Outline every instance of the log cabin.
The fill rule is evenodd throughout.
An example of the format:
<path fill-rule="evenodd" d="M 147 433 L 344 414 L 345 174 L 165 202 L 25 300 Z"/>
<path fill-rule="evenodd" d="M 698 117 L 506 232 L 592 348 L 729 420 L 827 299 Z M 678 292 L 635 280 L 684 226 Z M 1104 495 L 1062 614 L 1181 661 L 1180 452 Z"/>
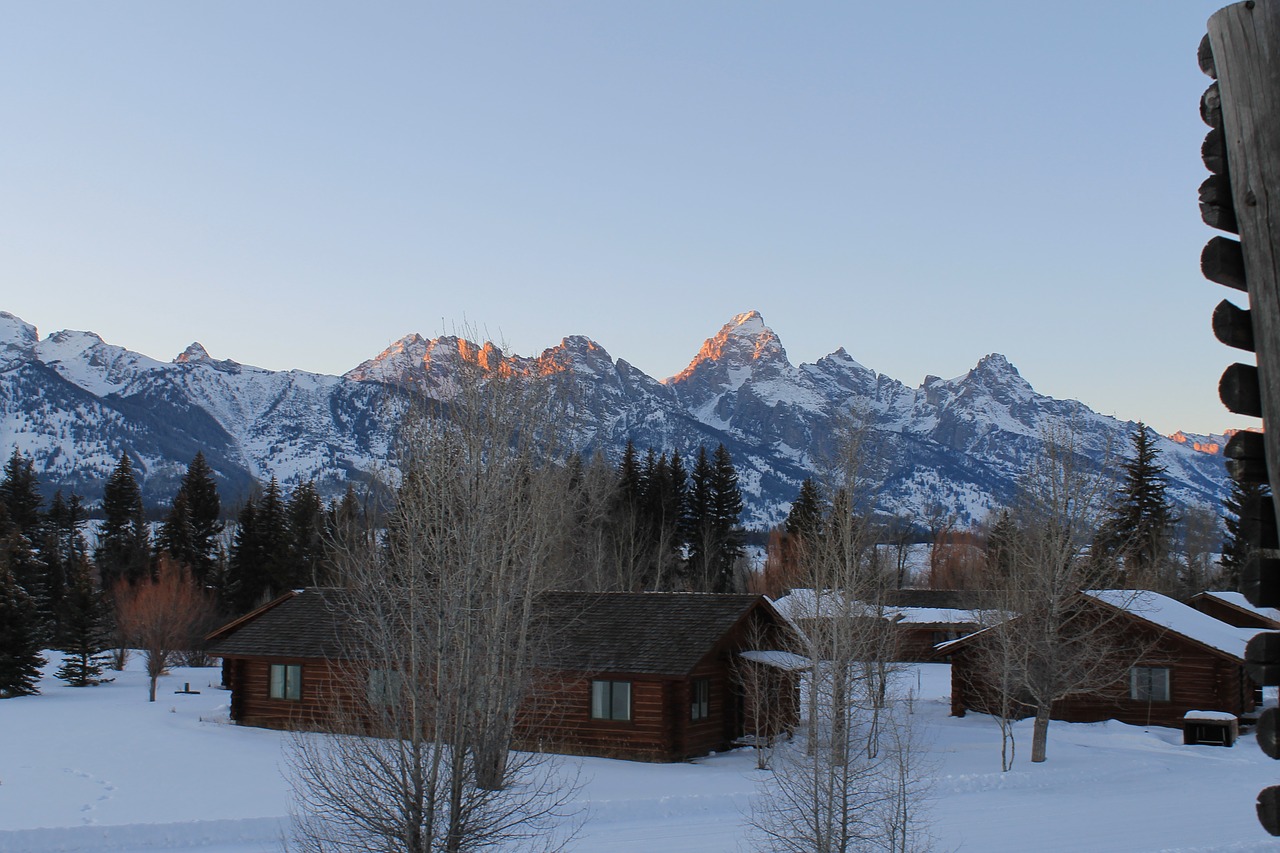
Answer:
<path fill-rule="evenodd" d="M 1095 722 L 1110 719 L 1136 725 L 1183 726 L 1188 711 L 1219 712 L 1241 717 L 1252 713 L 1261 698 L 1260 689 L 1249 677 L 1244 666 L 1245 646 L 1256 629 L 1233 626 L 1159 593 L 1129 590 L 1095 590 L 1082 593 L 1074 605 L 1087 617 L 1102 619 L 1107 631 L 1116 632 L 1114 647 L 1134 650 L 1130 659 L 1116 662 L 1115 680 L 1111 685 L 1054 702 L 1051 718 L 1071 722 Z M 939 655 L 949 655 L 952 663 L 952 716 L 964 716 L 969 709 L 981 712 L 996 707 L 991 680 L 982 663 L 981 646 L 985 633 L 1001 630 L 998 625 L 938 646 Z M 1026 716 L 1034 710 L 1024 706 Z"/>
<path fill-rule="evenodd" d="M 790 627 L 764 596 L 687 593 L 601 593 L 553 592 L 539 597 L 536 612 L 556 641 L 536 655 L 534 684 L 520 710 L 515 747 L 544 751 L 650 761 L 679 761 L 731 748 L 754 736 L 773 737 L 792 730 L 799 717 L 799 674 L 805 660 L 787 651 L 795 643 Z M 365 692 L 367 675 L 347 650 L 340 594 L 335 590 L 311 589 L 289 593 L 210 634 L 210 652 L 223 660 L 224 685 L 231 690 L 231 719 L 239 725 L 332 731 L 335 722 L 329 710 Z"/>

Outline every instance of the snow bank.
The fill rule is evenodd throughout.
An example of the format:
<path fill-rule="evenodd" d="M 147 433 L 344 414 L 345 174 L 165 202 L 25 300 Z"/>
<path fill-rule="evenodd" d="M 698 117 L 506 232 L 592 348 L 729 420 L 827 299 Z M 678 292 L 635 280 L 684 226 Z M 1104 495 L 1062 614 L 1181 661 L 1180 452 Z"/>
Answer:
<path fill-rule="evenodd" d="M 27 853 L 75 853 L 79 851 L 129 851 L 177 850 L 192 848 L 226 847 L 232 845 L 253 845 L 266 849 L 281 842 L 287 832 L 288 822 L 285 817 L 276 817 L 107 826 L 82 826 L 0 831 L 0 850 Z"/>

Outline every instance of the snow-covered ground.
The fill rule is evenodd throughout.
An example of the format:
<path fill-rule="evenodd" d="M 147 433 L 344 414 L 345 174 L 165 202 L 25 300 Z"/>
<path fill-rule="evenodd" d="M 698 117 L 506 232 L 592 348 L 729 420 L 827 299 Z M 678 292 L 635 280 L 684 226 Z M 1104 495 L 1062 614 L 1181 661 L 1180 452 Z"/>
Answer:
<path fill-rule="evenodd" d="M 179 669 L 161 681 L 159 702 L 147 703 L 145 678 L 135 664 L 111 684 L 75 690 L 47 676 L 39 696 L 0 701 L 0 851 L 117 851 L 249 853 L 279 849 L 289 810 L 288 784 L 281 771 L 288 738 L 276 732 L 227 725 L 227 693 L 212 686 L 217 670 Z M 1089 725 L 1052 723 L 1046 764 L 1030 765 L 1030 723 L 1018 726 L 1019 756 L 1013 772 L 999 771 L 999 738 L 994 722 L 982 716 L 948 717 L 949 674 L 946 665 L 920 665 L 910 678 L 921 690 L 913 709 L 931 751 L 933 791 L 929 804 L 936 850 L 1021 853 L 1032 851 L 1259 853 L 1278 849 L 1256 822 L 1253 799 L 1263 786 L 1280 783 L 1280 765 L 1265 757 L 1248 734 L 1233 749 L 1182 746 L 1179 731 L 1106 723 Z M 587 817 L 573 849 L 584 851 L 734 851 L 751 849 L 744 816 L 762 778 L 747 750 L 682 764 L 656 765 L 598 759 L 567 759 L 562 771 L 580 771 L 579 799 Z M 187 681 L 199 695 L 175 693 Z"/>

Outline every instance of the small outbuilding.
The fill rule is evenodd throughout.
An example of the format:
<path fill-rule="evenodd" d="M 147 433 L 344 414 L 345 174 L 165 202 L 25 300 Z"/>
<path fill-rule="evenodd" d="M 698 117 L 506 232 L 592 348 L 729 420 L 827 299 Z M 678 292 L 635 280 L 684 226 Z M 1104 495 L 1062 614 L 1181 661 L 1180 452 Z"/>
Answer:
<path fill-rule="evenodd" d="M 516 746 L 546 751 L 653 761 L 677 761 L 730 748 L 751 735 L 775 736 L 794 727 L 799 715 L 799 670 L 804 660 L 787 652 L 795 643 L 790 627 L 764 596 L 687 593 L 601 593 L 553 592 L 537 599 L 537 618 L 554 640 L 536 658 L 534 684 L 521 711 Z M 211 652 L 224 660 L 224 682 L 231 690 L 231 718 L 240 725 L 329 730 L 335 699 L 361 694 L 359 661 L 351 661 L 343 635 L 345 620 L 337 590 L 313 589 L 288 594 L 210 634 Z"/>

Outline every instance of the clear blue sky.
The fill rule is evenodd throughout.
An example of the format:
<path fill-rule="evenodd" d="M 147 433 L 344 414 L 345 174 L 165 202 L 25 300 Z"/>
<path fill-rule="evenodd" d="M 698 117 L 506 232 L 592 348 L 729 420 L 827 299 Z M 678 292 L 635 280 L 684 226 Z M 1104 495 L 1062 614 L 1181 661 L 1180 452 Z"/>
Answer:
<path fill-rule="evenodd" d="M 583 333 L 657 378 L 673 374 L 736 312 L 759 309 L 797 364 L 843 347 L 865 365 L 915 386 L 928 374 L 959 376 L 987 352 L 1003 352 L 1038 390 L 1158 427 L 1206 432 L 1252 423 L 1228 414 L 1215 397 L 1218 374 L 1238 356 L 1212 339 L 1208 318 L 1228 291 L 1201 278 L 1197 255 L 1212 233 L 1198 218 L 1201 75 L 1194 56 L 1207 19 L 1223 2 L 828 2 L 332 3 L 322 2 L 2 2 L 0 7 L 0 306 L 49 331 L 93 329 L 110 341 L 167 360 L 198 339 L 215 358 L 340 374 L 411 331 L 431 336 L 469 323 L 525 355 Z"/>

